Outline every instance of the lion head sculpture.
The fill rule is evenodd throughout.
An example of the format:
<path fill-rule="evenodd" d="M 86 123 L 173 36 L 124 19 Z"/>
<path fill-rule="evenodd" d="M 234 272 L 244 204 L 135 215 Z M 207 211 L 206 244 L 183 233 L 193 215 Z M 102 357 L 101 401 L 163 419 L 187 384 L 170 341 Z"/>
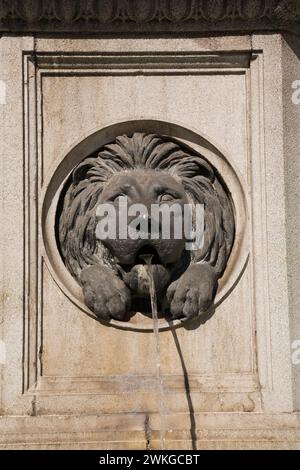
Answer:
<path fill-rule="evenodd" d="M 132 309 L 132 303 L 135 299 L 149 296 L 149 279 L 146 272 L 145 255 L 152 256 L 152 273 L 159 303 L 174 318 L 187 318 L 199 316 L 210 308 L 213 303 L 219 279 L 224 271 L 232 248 L 235 228 L 232 204 L 227 190 L 220 177 L 206 159 L 174 140 L 153 134 L 135 133 L 131 136 L 124 135 L 116 138 L 115 142 L 104 146 L 98 153 L 83 160 L 74 170 L 65 187 L 63 205 L 58 221 L 59 244 L 64 263 L 72 275 L 82 287 L 86 305 L 101 319 L 107 320 L 111 318 L 126 320 Z M 195 250 L 186 250 L 186 236 L 165 239 L 160 236 L 151 238 L 150 228 L 148 238 L 117 238 L 111 237 L 101 240 L 97 238 L 97 207 L 101 204 L 110 204 L 117 209 L 125 198 L 129 206 L 140 203 L 149 208 L 153 204 L 170 206 L 175 203 L 180 207 L 190 203 L 194 207 L 200 203 L 204 208 L 203 240 Z M 170 225 L 174 224 L 173 218 Z"/>

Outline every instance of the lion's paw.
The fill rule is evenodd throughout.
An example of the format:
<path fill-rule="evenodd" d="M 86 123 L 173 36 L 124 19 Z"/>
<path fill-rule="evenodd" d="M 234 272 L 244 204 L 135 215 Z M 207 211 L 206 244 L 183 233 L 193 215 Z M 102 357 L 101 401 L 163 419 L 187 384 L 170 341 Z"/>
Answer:
<path fill-rule="evenodd" d="M 99 318 L 107 321 L 111 318 L 122 320 L 130 310 L 131 298 L 129 290 L 121 279 L 113 272 L 108 268 L 100 266 L 92 266 L 81 270 L 80 279 L 86 304 Z"/>
<path fill-rule="evenodd" d="M 167 298 L 169 302 L 171 314 L 173 318 L 177 318 L 181 317 L 187 319 L 199 316 L 210 308 L 212 304 L 217 284 L 217 278 L 212 267 L 205 263 L 191 265 L 185 273 L 177 280 L 170 285 L 167 291 Z"/>

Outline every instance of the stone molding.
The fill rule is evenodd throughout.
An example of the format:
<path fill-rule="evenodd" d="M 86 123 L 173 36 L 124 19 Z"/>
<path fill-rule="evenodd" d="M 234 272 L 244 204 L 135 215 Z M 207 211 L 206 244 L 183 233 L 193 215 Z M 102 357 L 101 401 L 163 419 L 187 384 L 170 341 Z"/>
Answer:
<path fill-rule="evenodd" d="M 119 413 L 110 413 L 85 416 L 81 415 L 39 416 L 22 416 L 15 417 L 9 416 L 0 418 L 0 450 L 43 450 L 48 449 L 89 450 L 126 449 L 155 450 L 160 448 L 159 431 L 160 417 L 155 413 L 149 414 L 145 413 L 125 414 L 121 419 Z M 195 413 L 196 436 L 191 439 L 190 418 L 186 413 L 175 413 L 166 416 L 166 425 L 168 430 L 166 434 L 166 449 L 192 449 L 192 443 L 197 449 L 206 450 L 234 450 L 238 449 L 273 450 L 294 450 L 300 448 L 299 413 L 286 413 L 282 414 L 274 413 Z"/>
<path fill-rule="evenodd" d="M 187 32 L 259 30 L 290 30 L 300 33 L 300 3 L 296 0 L 21 0 L 0 0 L 0 32 L 67 32 L 90 33 L 131 33 Z"/>

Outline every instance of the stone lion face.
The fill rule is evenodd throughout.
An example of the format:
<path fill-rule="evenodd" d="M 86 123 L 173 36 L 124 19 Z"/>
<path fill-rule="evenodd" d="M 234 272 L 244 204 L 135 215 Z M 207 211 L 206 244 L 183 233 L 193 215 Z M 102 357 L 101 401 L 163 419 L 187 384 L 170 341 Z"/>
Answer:
<path fill-rule="evenodd" d="M 152 270 L 155 288 L 162 301 L 168 300 L 173 317 L 187 317 L 196 316 L 207 309 L 213 302 L 218 279 L 224 271 L 233 243 L 235 228 L 233 210 L 229 193 L 213 167 L 205 158 L 172 139 L 157 135 L 136 132 L 131 136 L 123 135 L 101 148 L 98 153 L 88 157 L 78 164 L 66 184 L 60 205 L 62 209 L 58 216 L 58 230 L 60 250 L 66 267 L 81 286 L 87 306 L 100 318 L 108 320 L 112 318 L 123 319 L 130 313 L 132 297 L 147 297 L 149 293 L 149 279 L 145 262 L 145 255 L 152 255 Z M 117 236 L 101 239 L 97 238 L 96 230 L 98 221 L 97 208 L 100 204 L 108 204 L 117 209 L 125 198 L 128 211 L 134 204 L 141 204 L 148 210 L 148 236 L 136 239 L 127 236 L 123 239 Z M 201 204 L 204 208 L 204 222 L 203 245 L 191 253 L 186 250 L 184 236 L 175 235 L 176 216 L 170 216 L 169 237 L 162 236 L 161 227 L 152 216 L 152 205 L 176 205 L 182 210 L 185 204 Z M 152 224 L 156 224 L 158 237 L 152 237 Z M 127 217 L 127 224 L 131 223 L 136 214 Z M 121 222 L 117 219 L 117 233 Z"/>
<path fill-rule="evenodd" d="M 174 238 L 176 218 L 171 216 L 169 225 L 170 231 L 170 238 L 164 238 L 162 234 L 162 223 L 158 219 L 158 238 L 151 238 L 151 228 L 154 222 L 151 217 L 151 212 L 153 205 L 160 207 L 164 205 L 171 206 L 176 203 L 181 208 L 183 214 L 184 204 L 188 203 L 184 187 L 179 180 L 167 174 L 148 169 L 128 171 L 112 177 L 105 187 L 100 197 L 99 203 L 112 204 L 119 215 L 120 206 L 126 197 L 128 213 L 133 205 L 142 204 L 147 210 L 149 216 L 147 221 L 148 231 L 148 238 L 140 238 L 133 240 L 129 235 L 126 239 L 114 238 L 108 238 L 102 242 L 110 251 L 121 266 L 124 273 L 124 280 L 136 294 L 147 294 L 149 290 L 147 274 L 145 270 L 145 261 L 143 255 L 152 254 L 152 270 L 155 284 L 158 292 L 164 288 L 170 279 L 172 271 L 181 258 L 185 243 L 183 228 L 181 238 Z M 128 214 L 127 220 L 129 224 L 137 216 Z M 117 217 L 117 234 L 119 227 L 119 221 Z M 184 222 L 180 219 L 179 223 Z"/>
<path fill-rule="evenodd" d="M 108 239 L 103 242 L 112 252 L 122 265 L 133 265 L 138 261 L 139 255 L 143 253 L 152 252 L 157 263 L 166 266 L 177 261 L 180 257 L 184 248 L 184 238 L 178 239 L 174 238 L 174 226 L 175 218 L 170 216 L 170 239 L 166 239 L 162 238 L 161 227 L 161 222 L 159 225 L 159 239 L 151 239 L 151 210 L 154 205 L 162 206 L 163 205 L 171 206 L 176 203 L 183 209 L 188 202 L 184 188 L 181 183 L 172 176 L 152 170 L 137 170 L 125 172 L 112 178 L 106 186 L 101 195 L 99 202 L 112 204 L 118 212 L 122 198 L 126 198 L 129 212 L 132 205 L 141 204 L 146 208 L 149 215 L 147 223 L 149 231 L 149 236 L 147 240 L 143 239 L 132 240 L 129 236 L 126 240 L 116 239 Z M 135 215 L 128 215 L 127 219 L 129 224 L 135 217 Z"/>

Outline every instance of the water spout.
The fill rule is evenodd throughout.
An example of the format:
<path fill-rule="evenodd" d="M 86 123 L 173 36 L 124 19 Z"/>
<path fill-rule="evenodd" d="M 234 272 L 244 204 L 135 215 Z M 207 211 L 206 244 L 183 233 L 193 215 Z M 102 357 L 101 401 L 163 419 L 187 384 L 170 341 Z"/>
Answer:
<path fill-rule="evenodd" d="M 159 402 L 160 430 L 160 446 L 163 451 L 165 448 L 165 413 L 164 396 L 164 392 L 163 381 L 161 373 L 160 350 L 160 343 L 158 323 L 157 301 L 155 287 L 152 270 L 152 262 L 153 254 L 141 254 L 140 256 L 145 262 L 147 269 L 149 284 L 153 324 L 153 329 L 155 337 L 156 347 L 156 373 Z"/>

